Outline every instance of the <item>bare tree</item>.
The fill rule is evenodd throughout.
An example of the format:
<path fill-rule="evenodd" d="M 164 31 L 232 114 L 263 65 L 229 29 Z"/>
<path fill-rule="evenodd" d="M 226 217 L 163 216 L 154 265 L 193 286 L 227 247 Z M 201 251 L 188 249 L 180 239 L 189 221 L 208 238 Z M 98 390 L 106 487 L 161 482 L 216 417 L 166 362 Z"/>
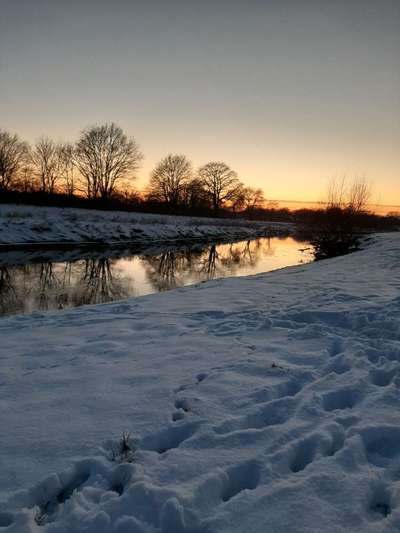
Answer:
<path fill-rule="evenodd" d="M 330 209 L 337 208 L 342 209 L 345 207 L 346 201 L 346 179 L 342 178 L 341 180 L 334 179 L 330 181 L 328 185 L 327 192 L 327 202 L 326 200 L 327 208 Z"/>
<path fill-rule="evenodd" d="M 200 168 L 198 172 L 199 177 L 201 180 L 205 189 L 210 196 L 214 211 L 218 211 L 226 201 L 232 200 L 240 185 L 237 175 L 229 166 L 222 162 L 210 162 Z"/>
<path fill-rule="evenodd" d="M 135 179 L 135 174 L 139 167 L 143 156 L 134 138 L 128 138 L 120 127 L 113 123 L 89 128 L 83 131 L 75 149 L 75 163 L 85 181 L 86 194 L 90 198 L 98 198 L 107 199 L 111 197 L 121 183 Z"/>
<path fill-rule="evenodd" d="M 63 182 L 63 187 L 67 195 L 71 196 L 75 193 L 77 188 L 76 177 L 76 169 L 74 161 L 74 148 L 72 144 L 66 143 L 58 145 L 58 152 L 60 172 L 60 177 Z"/>
<path fill-rule="evenodd" d="M 20 140 L 17 135 L 12 135 L 6 131 L 0 130 L 0 190 L 8 190 L 14 186 L 20 170 L 26 161 L 28 156 L 29 150 L 28 144 Z"/>
<path fill-rule="evenodd" d="M 184 185 L 182 195 L 182 201 L 184 205 L 189 211 L 202 210 L 207 210 L 209 207 L 209 197 L 203 186 L 201 179 L 195 178 L 189 181 Z"/>
<path fill-rule="evenodd" d="M 36 143 L 31 155 L 32 162 L 34 166 L 34 172 L 38 182 L 39 191 L 46 193 L 54 193 L 57 182 L 60 176 L 60 155 L 59 146 L 52 140 L 46 137 L 41 137 Z"/>
<path fill-rule="evenodd" d="M 265 203 L 265 199 L 264 194 L 261 188 L 244 187 L 243 191 L 244 199 L 244 208 L 247 212 L 251 214 L 257 209 L 259 209 L 263 207 Z"/>
<path fill-rule="evenodd" d="M 371 196 L 371 189 L 368 183 L 365 178 L 355 178 L 351 185 L 349 189 L 348 196 L 348 208 L 351 212 L 356 213 L 360 213 L 367 210 L 367 206 Z"/>
<path fill-rule="evenodd" d="M 238 185 L 232 193 L 231 197 L 229 200 L 230 207 L 234 213 L 238 212 L 244 209 L 245 207 L 245 189 L 244 184 L 243 184 L 239 182 Z"/>
<path fill-rule="evenodd" d="M 32 162 L 28 151 L 26 159 L 22 164 L 19 170 L 15 183 L 16 187 L 15 188 L 19 191 L 27 193 L 33 192 L 35 189 L 35 180 L 33 179 L 34 173 Z"/>
<path fill-rule="evenodd" d="M 305 222 L 306 235 L 314 247 L 314 255 L 316 260 L 348 253 L 359 248 L 359 237 L 364 225 L 364 216 L 370 195 L 370 189 L 365 179 L 355 178 L 352 183 L 348 186 L 344 177 L 341 181 L 333 180 L 328 187 L 326 208 L 318 210 Z"/>
<path fill-rule="evenodd" d="M 327 201 L 327 209 L 337 209 L 346 210 L 352 213 L 359 213 L 366 210 L 367 204 L 371 195 L 371 190 L 369 185 L 365 178 L 360 178 L 356 177 L 348 187 L 346 179 L 345 177 L 340 180 L 333 180 L 328 184 Z"/>
<path fill-rule="evenodd" d="M 265 203 L 265 199 L 264 194 L 261 188 L 256 189 L 251 187 L 245 187 L 243 184 L 239 183 L 232 195 L 230 202 L 231 207 L 234 212 L 239 211 L 245 211 L 247 215 L 252 215 L 256 209 L 259 209 L 263 207 Z"/>
<path fill-rule="evenodd" d="M 182 199 L 184 189 L 190 181 L 192 172 L 192 168 L 191 164 L 184 155 L 174 154 L 169 154 L 157 164 L 151 175 L 149 187 L 149 192 L 150 196 L 160 201 L 164 202 L 170 207 L 176 207 Z"/>

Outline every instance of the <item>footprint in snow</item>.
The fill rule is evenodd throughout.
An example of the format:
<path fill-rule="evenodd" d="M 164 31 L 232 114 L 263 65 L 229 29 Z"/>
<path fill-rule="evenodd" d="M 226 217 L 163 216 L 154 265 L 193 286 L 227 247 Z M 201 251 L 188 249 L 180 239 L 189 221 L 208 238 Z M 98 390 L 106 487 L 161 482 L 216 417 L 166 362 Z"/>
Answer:
<path fill-rule="evenodd" d="M 13 524 L 14 520 L 14 517 L 12 513 L 6 512 L 0 512 L 0 528 L 6 528 Z"/>
<path fill-rule="evenodd" d="M 371 383 L 377 386 L 381 387 L 385 387 L 389 385 L 392 381 L 394 377 L 397 373 L 397 368 L 391 369 L 382 369 L 374 368 L 369 371 L 369 378 Z"/>
<path fill-rule="evenodd" d="M 205 380 L 208 376 L 208 374 L 204 372 L 202 373 L 197 374 L 196 378 L 197 382 L 197 384 L 198 384 Z"/>
<path fill-rule="evenodd" d="M 300 377 L 276 383 L 257 389 L 248 396 L 248 401 L 245 402 L 244 405 L 255 403 L 264 403 L 274 399 L 278 399 L 286 397 L 294 397 L 301 391 L 308 380 L 307 377 Z"/>
<path fill-rule="evenodd" d="M 383 467 L 393 467 L 398 469 L 399 465 L 400 447 L 400 428 L 396 426 L 386 426 L 379 426 L 367 428 L 356 433 L 361 433 L 368 461 L 376 466 Z"/>
<path fill-rule="evenodd" d="M 74 477 L 49 499 L 45 502 L 39 505 L 39 510 L 35 518 L 36 523 L 39 525 L 43 525 L 51 522 L 55 519 L 60 504 L 65 503 L 72 495 L 76 490 L 80 490 L 90 477 L 90 472 L 86 471 L 77 472 Z"/>
<path fill-rule="evenodd" d="M 261 429 L 266 427 L 284 424 L 292 415 L 297 404 L 296 400 L 290 397 L 269 401 L 263 405 L 258 404 L 258 406 L 250 412 L 243 416 L 229 419 L 214 428 L 214 431 L 219 434 L 225 434 L 240 430 L 255 429 Z"/>
<path fill-rule="evenodd" d="M 221 495 L 222 501 L 227 502 L 244 490 L 253 490 L 258 486 L 260 479 L 260 465 L 255 461 L 247 461 L 247 462 L 234 466 L 226 472 L 227 477 Z"/>
<path fill-rule="evenodd" d="M 175 422 L 179 421 L 184 419 L 186 413 L 180 410 L 172 413 L 171 418 L 172 421 Z"/>
<path fill-rule="evenodd" d="M 343 374 L 351 370 L 351 366 L 349 362 L 343 354 L 340 354 L 331 359 L 324 369 L 324 373 L 328 374 L 329 373 L 333 372 L 339 375 Z"/>
<path fill-rule="evenodd" d="M 293 458 L 290 462 L 290 468 L 293 473 L 299 472 L 305 469 L 314 459 L 316 454 L 317 448 L 317 441 L 313 436 L 301 442 L 295 447 L 294 452 Z"/>
<path fill-rule="evenodd" d="M 345 349 L 345 344 L 343 338 L 338 336 L 333 336 L 329 339 L 328 348 L 328 352 L 330 356 L 330 357 L 334 357 L 339 354 L 342 353 Z"/>
<path fill-rule="evenodd" d="M 190 407 L 189 402 L 187 399 L 183 398 L 178 398 L 177 400 L 176 398 L 175 405 L 174 403 L 176 409 L 184 411 L 186 413 L 190 411 Z"/>
<path fill-rule="evenodd" d="M 302 471 L 318 457 L 332 457 L 343 448 L 345 439 L 343 430 L 336 427 L 334 431 L 330 434 L 322 433 L 313 434 L 300 441 L 293 447 L 289 456 L 289 468 L 294 474 Z"/>
<path fill-rule="evenodd" d="M 361 399 L 361 395 L 359 391 L 355 389 L 340 389 L 329 392 L 322 396 L 322 405 L 325 411 L 329 412 L 336 410 L 352 409 Z"/>
<path fill-rule="evenodd" d="M 391 499 L 391 495 L 388 487 L 379 480 L 374 483 L 371 488 L 371 494 L 369 499 L 368 508 L 370 515 L 373 520 L 381 520 L 387 518 L 391 514 L 392 508 Z"/>
<path fill-rule="evenodd" d="M 171 426 L 166 429 L 161 431 L 157 434 L 148 436 L 143 439 L 141 448 L 150 451 L 155 451 L 160 454 L 163 454 L 172 449 L 178 448 L 181 444 L 192 437 L 198 428 L 200 424 L 199 422 L 192 422 L 190 423 L 184 423 L 179 425 Z"/>

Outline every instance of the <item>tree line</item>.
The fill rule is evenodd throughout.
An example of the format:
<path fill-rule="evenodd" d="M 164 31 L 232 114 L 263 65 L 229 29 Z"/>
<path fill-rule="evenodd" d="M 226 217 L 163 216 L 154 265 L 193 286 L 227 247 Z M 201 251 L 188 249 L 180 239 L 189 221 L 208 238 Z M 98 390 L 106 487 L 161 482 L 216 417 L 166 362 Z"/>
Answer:
<path fill-rule="evenodd" d="M 134 182 L 144 157 L 135 138 L 127 136 L 114 122 L 84 129 L 75 143 L 59 143 L 48 137 L 40 137 L 32 147 L 17 135 L 0 129 L 0 193 L 20 192 L 25 194 L 38 193 L 45 195 L 61 195 L 99 201 L 106 204 L 114 200 L 134 205 L 145 204 L 154 208 L 161 207 L 168 212 L 209 213 L 218 214 L 227 210 L 236 213 L 241 212 L 249 215 L 264 207 L 265 199 L 262 189 L 245 186 L 235 171 L 224 162 L 210 161 L 196 169 L 184 154 L 169 154 L 160 160 L 153 169 L 146 189 L 141 192 L 134 189 Z"/>

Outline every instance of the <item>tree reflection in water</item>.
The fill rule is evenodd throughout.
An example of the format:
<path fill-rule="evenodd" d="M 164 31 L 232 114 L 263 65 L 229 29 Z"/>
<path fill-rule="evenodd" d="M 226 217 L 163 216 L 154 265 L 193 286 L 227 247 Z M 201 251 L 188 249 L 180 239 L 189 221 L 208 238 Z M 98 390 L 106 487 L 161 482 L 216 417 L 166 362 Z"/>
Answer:
<path fill-rule="evenodd" d="M 118 272 L 118 268 L 114 268 L 113 260 L 106 258 L 90 258 L 74 262 L 62 263 L 47 262 L 15 267 L 0 266 L 0 315 L 13 314 L 20 312 L 30 312 L 34 310 L 45 311 L 98 303 L 103 303 L 128 297 L 130 292 Z"/>
<path fill-rule="evenodd" d="M 78 291 L 74 292 L 74 305 L 77 306 L 88 304 L 92 304 L 103 303 L 125 298 L 129 296 L 129 292 L 124 285 L 124 280 L 117 274 L 117 269 L 113 269 L 113 261 L 107 258 L 103 258 L 95 259 L 91 258 L 84 261 L 83 275 L 78 283 L 79 287 Z"/>
<path fill-rule="evenodd" d="M 170 250 L 155 256 L 141 256 L 146 272 L 149 281 L 156 291 L 162 291 L 182 286 L 194 281 L 207 280 L 228 275 L 235 275 L 239 269 L 249 266 L 256 266 L 261 255 L 269 255 L 273 253 L 270 244 L 270 239 L 258 239 L 251 241 L 218 245 L 213 244 L 199 249 L 192 248 L 182 251 L 174 251 Z"/>
<path fill-rule="evenodd" d="M 9 269 L 5 266 L 0 266 L 0 314 L 2 315 L 7 314 L 8 309 L 16 310 L 19 308 L 18 301 L 18 295 L 16 290 L 13 284 L 13 280 L 12 275 Z"/>
<path fill-rule="evenodd" d="M 195 269 L 198 262 L 199 258 L 203 253 L 203 249 L 190 248 L 183 250 L 169 250 L 157 255 L 141 255 L 141 261 L 145 270 L 147 279 L 155 291 L 160 292 L 185 285 L 186 276 L 190 276 Z"/>
<path fill-rule="evenodd" d="M 1 266 L 2 257 L 0 253 L 0 315 L 25 312 L 53 310 L 81 305 L 102 303 L 153 292 L 159 292 L 201 281 L 221 277 L 251 274 L 305 261 L 297 242 L 292 239 L 262 238 L 257 240 L 223 244 L 194 245 L 183 248 L 170 247 L 162 251 L 154 249 L 141 254 L 130 249 L 111 250 L 107 252 L 74 250 L 72 257 L 65 250 L 54 255 L 54 261 L 33 254 L 29 263 L 26 254 L 18 261 L 18 256 L 14 254 L 14 260 L 17 264 L 10 264 L 10 258 Z M 290 250 L 291 255 L 280 258 L 280 245 L 284 251 Z"/>
<path fill-rule="evenodd" d="M 40 271 L 38 289 L 37 297 L 38 301 L 38 308 L 41 310 L 48 310 L 52 308 L 51 303 L 51 295 L 57 293 L 61 286 L 61 281 L 56 274 L 53 269 L 53 263 L 49 262 L 47 263 L 42 263 L 40 266 Z"/>

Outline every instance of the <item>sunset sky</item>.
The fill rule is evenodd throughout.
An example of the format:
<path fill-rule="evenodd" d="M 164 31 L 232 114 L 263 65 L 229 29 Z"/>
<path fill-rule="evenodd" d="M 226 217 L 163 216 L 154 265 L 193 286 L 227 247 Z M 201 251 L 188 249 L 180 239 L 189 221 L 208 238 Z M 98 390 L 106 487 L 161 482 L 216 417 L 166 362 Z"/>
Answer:
<path fill-rule="evenodd" d="M 137 139 L 146 157 L 138 185 L 144 184 L 154 163 L 169 152 L 184 153 L 197 165 L 213 159 L 224 160 L 235 169 L 246 183 L 264 188 L 267 198 L 312 201 L 322 199 L 329 180 L 336 177 L 362 175 L 372 183 L 375 201 L 387 204 L 400 204 L 400 0 L 168 0 L 0 0 L 0 127 L 11 131 L 32 142 L 41 135 L 48 135 L 58 140 L 75 140 L 82 127 L 113 120 Z"/>

